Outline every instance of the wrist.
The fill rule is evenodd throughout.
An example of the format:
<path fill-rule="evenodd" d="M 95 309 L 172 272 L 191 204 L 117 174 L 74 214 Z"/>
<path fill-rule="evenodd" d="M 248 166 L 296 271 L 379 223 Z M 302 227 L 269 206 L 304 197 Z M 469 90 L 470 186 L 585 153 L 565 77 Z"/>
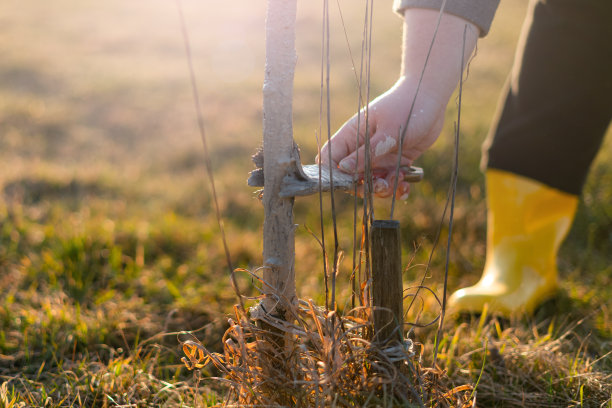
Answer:
<path fill-rule="evenodd" d="M 421 103 L 427 105 L 428 109 L 444 109 L 448 102 L 450 95 L 447 97 L 437 83 L 432 87 L 430 83 L 422 83 L 417 96 Z M 390 90 L 400 93 L 411 101 L 414 97 L 418 87 L 419 75 L 401 75 L 400 77 Z"/>

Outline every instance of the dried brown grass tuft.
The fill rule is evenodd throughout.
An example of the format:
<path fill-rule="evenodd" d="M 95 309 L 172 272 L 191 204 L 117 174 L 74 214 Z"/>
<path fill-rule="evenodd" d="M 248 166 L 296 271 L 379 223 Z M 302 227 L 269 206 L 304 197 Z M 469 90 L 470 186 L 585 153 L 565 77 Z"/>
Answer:
<path fill-rule="evenodd" d="M 578 335 L 579 322 L 557 334 L 552 323 L 541 334 L 538 325 L 532 324 L 530 329 L 518 325 L 502 330 L 499 321 L 494 318 L 484 326 L 479 337 L 486 339 L 484 347 L 476 347 L 475 332 L 463 334 L 455 349 L 457 356 L 448 355 L 447 368 L 452 366 L 460 368 L 449 374 L 457 381 L 468 381 L 478 378 L 478 401 L 480 406 L 525 407 L 565 407 L 574 406 L 600 408 L 612 406 L 612 376 L 609 370 L 612 352 L 592 354 L 588 350 L 588 344 L 596 345 L 598 339 Z M 597 350 L 606 350 L 606 345 L 597 345 Z"/>
<path fill-rule="evenodd" d="M 422 367 L 420 352 L 424 347 L 408 339 L 384 344 L 367 340 L 374 329 L 368 317 L 370 310 L 361 307 L 342 316 L 314 305 L 312 301 L 300 301 L 295 305 L 286 305 L 287 315 L 292 322 L 277 319 L 255 307 L 247 312 L 236 306 L 228 329 L 223 338 L 223 353 L 211 353 L 197 340 L 184 341 L 183 347 L 186 357 L 182 359 L 189 369 L 200 369 L 211 363 L 224 374 L 223 382 L 229 386 L 225 406 L 353 407 L 374 406 L 379 407 L 418 406 L 455 407 L 472 405 L 473 386 L 465 385 L 451 389 L 443 371 Z"/>

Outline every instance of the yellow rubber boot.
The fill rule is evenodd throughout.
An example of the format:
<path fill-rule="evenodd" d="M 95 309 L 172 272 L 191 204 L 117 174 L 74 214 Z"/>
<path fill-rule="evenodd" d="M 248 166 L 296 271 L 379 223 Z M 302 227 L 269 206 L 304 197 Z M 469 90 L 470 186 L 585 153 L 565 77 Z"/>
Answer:
<path fill-rule="evenodd" d="M 560 191 L 533 180 L 504 171 L 489 169 L 486 174 L 488 216 L 486 261 L 482 277 L 476 285 L 458 290 L 449 298 L 449 305 L 452 310 L 458 312 L 480 312 L 487 303 L 490 311 L 507 316 L 519 313 L 532 313 L 536 307 L 557 291 L 557 272 L 556 259 L 558 250 L 572 223 L 578 202 L 577 196 Z"/>

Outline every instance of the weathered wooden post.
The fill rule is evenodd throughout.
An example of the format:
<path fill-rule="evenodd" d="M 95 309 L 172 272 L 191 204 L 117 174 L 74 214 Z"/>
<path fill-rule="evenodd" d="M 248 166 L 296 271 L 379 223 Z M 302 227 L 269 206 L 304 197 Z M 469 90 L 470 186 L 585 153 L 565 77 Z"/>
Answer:
<path fill-rule="evenodd" d="M 295 301 L 295 280 L 294 261 L 295 255 L 293 209 L 294 197 L 283 198 L 279 195 L 283 179 L 290 171 L 292 164 L 296 161 L 293 137 L 292 118 L 292 104 L 294 69 L 296 63 L 295 38 L 296 0 L 268 0 L 266 22 L 266 61 L 263 91 L 263 125 L 264 189 L 263 201 L 264 209 L 263 250 L 264 271 L 263 276 L 265 282 L 263 289 L 266 296 L 262 304 L 265 312 L 283 318 L 285 314 L 284 304 Z"/>
<path fill-rule="evenodd" d="M 371 229 L 372 294 L 374 310 L 373 314 L 374 324 L 374 340 L 382 343 L 391 340 L 403 341 L 403 289 L 401 255 L 400 226 L 399 221 L 393 220 L 374 220 Z"/>

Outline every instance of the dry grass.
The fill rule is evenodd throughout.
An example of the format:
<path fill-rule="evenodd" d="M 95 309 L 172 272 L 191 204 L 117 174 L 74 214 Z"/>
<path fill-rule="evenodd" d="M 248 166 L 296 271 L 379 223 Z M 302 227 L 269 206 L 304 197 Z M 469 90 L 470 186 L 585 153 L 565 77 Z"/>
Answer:
<path fill-rule="evenodd" d="M 518 321 L 511 323 L 488 315 L 484 314 L 472 324 L 462 323 L 457 326 L 452 337 L 441 353 L 441 358 L 449 376 L 458 381 L 475 381 L 479 406 L 528 407 L 609 407 L 612 402 L 612 377 L 610 370 L 612 359 L 609 351 L 605 354 L 593 354 L 592 347 L 604 347 L 608 341 L 580 334 L 588 324 L 585 320 L 564 327 L 553 320 L 533 321 L 528 327 Z M 480 341 L 481 347 L 474 347 Z"/>
<path fill-rule="evenodd" d="M 465 407 L 473 406 L 534 407 L 609 407 L 612 402 L 612 351 L 602 355 L 592 351 L 606 349 L 609 339 L 583 337 L 582 332 L 592 333 L 586 318 L 568 326 L 555 323 L 555 319 L 544 319 L 526 326 L 519 321 L 511 322 L 484 313 L 477 319 L 447 324 L 438 352 L 438 366 L 432 368 L 433 343 L 430 338 L 425 344 L 406 338 L 403 344 L 370 341 L 374 329 L 370 321 L 371 309 L 364 307 L 342 314 L 327 311 L 309 301 L 287 306 L 287 321 L 274 318 L 254 306 L 248 313 L 236 305 L 228 329 L 222 339 L 223 352 L 210 352 L 195 336 L 182 342 L 185 365 L 191 370 L 205 369 L 211 364 L 222 374 L 222 378 L 210 378 L 226 389 L 223 406 L 278 407 Z"/>
<path fill-rule="evenodd" d="M 287 305 L 289 321 L 279 320 L 255 308 L 248 313 L 236 307 L 228 329 L 223 338 L 223 353 L 210 353 L 199 341 L 187 340 L 182 345 L 187 358 L 182 359 L 189 369 L 199 369 L 211 363 L 224 374 L 223 382 L 229 387 L 225 401 L 230 406 L 343 407 L 393 407 L 430 406 L 443 407 L 472 406 L 473 386 L 468 384 L 450 389 L 450 379 L 443 371 L 423 367 L 421 353 L 424 345 L 414 343 L 410 339 L 382 344 L 368 340 L 374 330 L 367 316 L 369 309 L 361 308 L 341 316 L 314 305 L 312 301 L 300 301 L 296 306 Z"/>

